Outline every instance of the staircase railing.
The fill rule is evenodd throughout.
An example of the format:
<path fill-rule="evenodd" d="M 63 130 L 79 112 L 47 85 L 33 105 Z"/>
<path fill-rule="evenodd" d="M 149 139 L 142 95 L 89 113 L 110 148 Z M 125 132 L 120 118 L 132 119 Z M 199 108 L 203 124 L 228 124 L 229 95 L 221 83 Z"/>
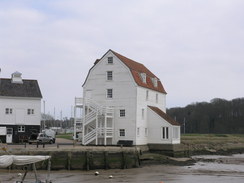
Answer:
<path fill-rule="evenodd" d="M 102 115 L 108 117 L 113 117 L 113 115 L 114 111 L 112 107 L 104 107 L 90 99 L 87 99 L 85 102 L 85 106 L 87 106 L 88 112 L 85 116 L 84 118 L 83 127 L 85 129 L 92 130 L 85 134 L 84 133 L 83 140 L 83 144 L 86 145 L 95 140 L 96 140 L 97 136 L 102 136 L 106 135 L 106 137 L 112 137 L 113 135 L 113 128 L 108 127 L 110 128 L 99 127 L 97 126 L 98 124 L 99 123 L 95 122 L 96 118 L 101 122 L 100 120 L 101 120 L 99 116 Z"/>
<path fill-rule="evenodd" d="M 89 112 L 89 113 L 85 115 L 85 120 L 84 125 L 88 124 L 89 123 L 95 119 L 97 114 L 96 113 L 95 111 L 93 111 Z"/>
<path fill-rule="evenodd" d="M 84 144 L 86 145 L 90 143 L 91 142 L 96 139 L 96 129 L 95 129 L 91 131 L 84 136 Z"/>

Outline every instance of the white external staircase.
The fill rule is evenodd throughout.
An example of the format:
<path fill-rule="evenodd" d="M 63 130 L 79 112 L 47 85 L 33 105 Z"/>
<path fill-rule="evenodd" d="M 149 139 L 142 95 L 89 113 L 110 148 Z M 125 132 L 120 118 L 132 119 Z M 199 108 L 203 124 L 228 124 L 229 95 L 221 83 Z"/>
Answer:
<path fill-rule="evenodd" d="M 113 108 L 110 107 L 106 107 L 102 106 L 95 102 L 90 99 L 83 101 L 84 102 L 82 106 L 83 108 L 82 129 L 82 144 L 85 145 L 91 144 L 98 145 L 106 145 L 112 143 L 114 125 L 113 120 L 114 116 L 114 112 Z M 76 119 L 75 117 L 75 121 L 77 121 Z"/>

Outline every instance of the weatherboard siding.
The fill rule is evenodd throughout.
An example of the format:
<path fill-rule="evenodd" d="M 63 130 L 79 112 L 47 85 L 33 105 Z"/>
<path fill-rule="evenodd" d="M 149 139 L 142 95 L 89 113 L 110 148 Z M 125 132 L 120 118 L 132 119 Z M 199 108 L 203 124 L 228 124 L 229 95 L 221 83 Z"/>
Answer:
<path fill-rule="evenodd" d="M 151 106 L 149 105 L 155 106 L 159 108 L 163 111 L 167 110 L 166 109 L 165 104 L 165 100 L 166 94 L 165 94 L 152 90 L 138 86 L 137 89 L 137 96 L 136 101 L 137 105 L 136 120 L 136 125 L 138 129 L 139 127 L 139 136 L 137 133 L 136 138 L 136 144 L 139 145 L 144 145 L 148 143 L 148 134 L 146 134 L 146 127 L 148 132 L 149 126 L 147 115 L 147 106 Z M 142 109 L 144 109 L 144 118 L 142 115 Z M 156 94 L 158 94 L 158 101 L 156 101 Z M 147 100 L 146 94 L 148 90 L 148 98 Z M 157 136 L 159 135 L 154 134 Z"/>
<path fill-rule="evenodd" d="M 84 98 L 90 97 L 94 101 L 95 101 L 101 105 L 105 106 L 109 106 L 114 108 L 114 137 L 112 143 L 115 144 L 120 140 L 132 140 L 135 144 L 136 116 L 135 117 L 136 109 L 136 85 L 133 79 L 129 69 L 118 59 L 111 53 L 106 54 L 90 71 L 89 75 L 85 84 L 83 87 L 83 94 Z M 113 99 L 106 99 L 106 89 L 113 89 Z M 107 71 L 113 71 L 113 81 L 107 81 Z M 125 129 L 126 136 L 122 137 L 119 136 L 119 129 Z M 107 64 L 107 57 L 113 56 L 113 64 Z M 120 117 L 120 109 L 125 109 L 125 117 Z"/>
<path fill-rule="evenodd" d="M 18 98 L 16 97 L 10 98 L 6 97 L 1 97 L 0 100 L 1 105 L 0 106 L 0 122 L 3 126 L 4 124 L 9 125 L 40 125 L 41 117 L 41 112 L 40 114 L 41 108 L 41 100 L 39 99 Z M 13 110 L 12 114 L 5 114 L 5 109 L 7 108 L 12 108 Z M 34 109 L 34 114 L 28 115 L 27 113 L 27 109 Z"/>
<path fill-rule="evenodd" d="M 147 112 L 148 114 L 148 123 L 149 127 L 148 132 L 148 143 L 151 144 L 179 144 L 180 142 L 180 126 L 174 126 L 169 123 L 158 115 L 152 110 L 149 107 Z M 167 139 L 163 139 L 162 136 L 162 127 L 168 127 L 169 129 L 169 138 Z M 179 138 L 173 138 L 173 128 L 177 128 L 178 130 L 178 134 Z"/>

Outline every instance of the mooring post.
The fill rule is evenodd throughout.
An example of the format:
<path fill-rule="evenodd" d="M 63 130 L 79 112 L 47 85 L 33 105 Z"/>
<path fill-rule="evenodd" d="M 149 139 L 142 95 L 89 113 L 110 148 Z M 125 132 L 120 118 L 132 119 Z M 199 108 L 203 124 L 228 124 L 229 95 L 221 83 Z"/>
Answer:
<path fill-rule="evenodd" d="M 67 169 L 70 170 L 71 168 L 71 155 L 72 157 L 71 152 L 67 152 L 69 153 L 66 155 L 68 155 L 67 160 L 67 167 L 68 165 Z"/>
<path fill-rule="evenodd" d="M 104 168 L 107 169 L 108 169 L 108 152 L 106 150 L 104 153 Z"/>
<path fill-rule="evenodd" d="M 121 152 L 122 158 L 122 169 L 126 169 L 127 167 L 126 160 L 126 156 L 124 151 Z"/>
<path fill-rule="evenodd" d="M 140 161 L 140 157 L 137 147 L 135 147 L 135 162 L 137 167 L 140 167 L 141 163 Z"/>
<path fill-rule="evenodd" d="M 86 153 L 86 170 L 89 171 L 90 169 L 90 153 L 88 150 Z"/>

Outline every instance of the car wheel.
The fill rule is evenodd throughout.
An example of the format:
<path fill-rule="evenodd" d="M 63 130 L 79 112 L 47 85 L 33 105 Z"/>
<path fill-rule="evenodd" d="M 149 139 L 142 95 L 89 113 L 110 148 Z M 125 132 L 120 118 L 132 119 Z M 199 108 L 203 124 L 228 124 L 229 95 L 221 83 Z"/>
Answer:
<path fill-rule="evenodd" d="M 49 143 L 52 144 L 53 144 L 53 141 L 51 139 Z"/>

